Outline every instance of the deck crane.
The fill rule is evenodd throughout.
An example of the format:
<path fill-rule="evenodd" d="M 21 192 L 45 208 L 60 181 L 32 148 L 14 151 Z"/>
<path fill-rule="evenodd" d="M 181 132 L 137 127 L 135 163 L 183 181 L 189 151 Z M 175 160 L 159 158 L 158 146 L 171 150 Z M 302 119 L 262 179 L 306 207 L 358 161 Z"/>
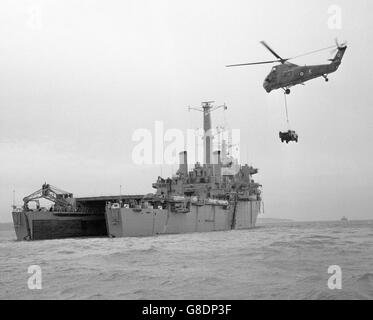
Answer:
<path fill-rule="evenodd" d="M 73 208 L 73 194 L 62 190 L 55 187 L 49 184 L 44 183 L 41 188 L 23 199 L 24 205 L 24 209 L 28 210 L 28 204 L 31 202 L 35 202 L 37 206 L 37 209 L 40 209 L 40 204 L 39 200 L 44 199 L 48 200 L 54 203 L 54 210 L 61 211 L 71 211 Z"/>

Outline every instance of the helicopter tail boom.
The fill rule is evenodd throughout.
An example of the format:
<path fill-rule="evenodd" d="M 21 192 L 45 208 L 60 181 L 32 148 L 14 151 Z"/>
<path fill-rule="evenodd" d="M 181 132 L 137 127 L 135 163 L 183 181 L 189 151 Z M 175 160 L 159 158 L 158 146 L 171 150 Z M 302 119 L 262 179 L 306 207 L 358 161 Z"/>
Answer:
<path fill-rule="evenodd" d="M 341 64 L 343 57 L 347 48 L 347 46 L 339 46 L 337 50 L 337 52 L 334 58 L 333 59 L 329 59 L 329 62 L 330 60 L 332 64 Z"/>

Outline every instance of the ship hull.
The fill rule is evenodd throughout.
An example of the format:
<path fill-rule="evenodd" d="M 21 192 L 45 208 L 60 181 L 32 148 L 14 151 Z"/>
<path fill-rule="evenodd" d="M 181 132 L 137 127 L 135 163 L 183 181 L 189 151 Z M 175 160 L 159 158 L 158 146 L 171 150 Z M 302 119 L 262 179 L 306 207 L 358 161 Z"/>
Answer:
<path fill-rule="evenodd" d="M 64 212 L 36 211 L 19 211 L 12 213 L 14 226 L 16 234 L 17 240 L 34 240 L 55 239 L 81 237 L 107 236 L 105 218 L 103 214 L 72 213 Z"/>
<path fill-rule="evenodd" d="M 105 212 L 108 234 L 112 237 L 129 237 L 152 236 L 162 234 L 176 234 L 200 232 L 222 231 L 236 229 L 246 229 L 255 228 L 257 217 L 260 211 L 261 201 L 238 201 L 237 205 L 227 207 L 216 205 L 205 204 L 201 206 L 192 204 L 189 212 L 183 213 L 173 212 L 169 209 L 154 209 L 112 208 L 108 207 Z"/>

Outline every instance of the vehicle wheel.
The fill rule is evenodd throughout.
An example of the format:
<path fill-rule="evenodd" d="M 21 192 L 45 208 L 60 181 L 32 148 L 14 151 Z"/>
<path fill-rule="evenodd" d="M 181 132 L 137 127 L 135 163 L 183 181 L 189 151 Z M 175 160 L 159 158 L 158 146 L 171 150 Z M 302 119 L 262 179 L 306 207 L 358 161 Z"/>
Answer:
<path fill-rule="evenodd" d="M 286 89 L 285 92 L 285 94 L 289 95 L 291 93 L 290 89 Z"/>
<path fill-rule="evenodd" d="M 287 139 L 286 143 L 288 144 L 289 142 Z"/>

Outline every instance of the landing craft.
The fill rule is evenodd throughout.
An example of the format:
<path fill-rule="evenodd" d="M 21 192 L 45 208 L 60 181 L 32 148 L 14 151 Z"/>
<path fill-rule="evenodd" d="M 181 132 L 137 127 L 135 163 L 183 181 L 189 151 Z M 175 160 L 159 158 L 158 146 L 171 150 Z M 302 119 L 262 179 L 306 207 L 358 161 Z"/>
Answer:
<path fill-rule="evenodd" d="M 304 84 L 305 82 L 315 78 L 322 77 L 328 82 L 328 75 L 338 70 L 347 47 L 346 43 L 340 44 L 336 40 L 336 46 L 329 47 L 317 50 L 290 58 L 283 59 L 271 48 L 263 41 L 260 43 L 275 56 L 277 60 L 229 65 L 225 67 L 245 66 L 250 65 L 268 64 L 281 62 L 281 64 L 274 66 L 266 78 L 263 84 L 264 89 L 269 93 L 274 90 L 282 88 L 286 94 L 290 94 L 290 87 L 300 84 Z M 329 59 L 330 63 L 326 64 L 309 66 L 300 66 L 289 62 L 289 60 L 321 51 L 326 50 L 332 48 L 337 48 L 337 53 L 333 59 Z"/>

